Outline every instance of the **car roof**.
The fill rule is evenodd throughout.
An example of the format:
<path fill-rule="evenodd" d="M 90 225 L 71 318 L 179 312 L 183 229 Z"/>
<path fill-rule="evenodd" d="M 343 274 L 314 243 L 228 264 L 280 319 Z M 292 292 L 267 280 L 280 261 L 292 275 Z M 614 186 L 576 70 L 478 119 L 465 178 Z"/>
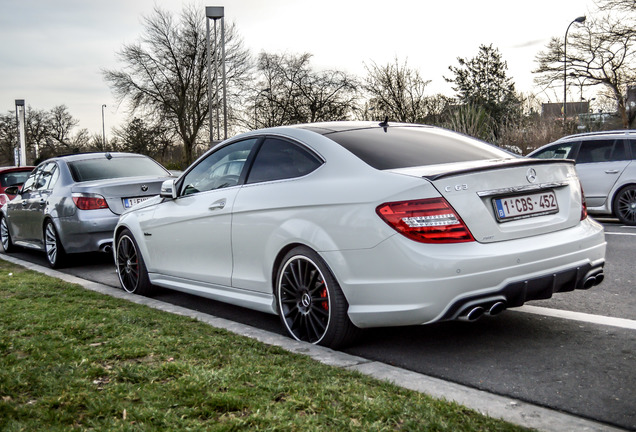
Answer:
<path fill-rule="evenodd" d="M 601 131 L 584 133 L 571 135 L 560 138 L 556 142 L 572 140 L 572 139 L 587 138 L 608 137 L 608 138 L 620 136 L 636 137 L 636 130 L 629 130 L 625 129 L 623 130 Z"/>
<path fill-rule="evenodd" d="M 62 155 L 51 158 L 47 160 L 64 160 L 70 162 L 81 160 L 96 159 L 106 158 L 135 157 L 148 157 L 140 154 L 133 153 L 115 152 L 92 152 L 90 153 L 78 153 Z"/>
<path fill-rule="evenodd" d="M 288 126 L 288 127 L 308 130 L 323 135 L 338 132 L 376 128 L 391 127 L 410 127 L 433 128 L 432 126 L 392 122 L 390 123 L 386 122 L 360 121 L 333 121 L 331 122 L 324 122 L 301 124 Z"/>
<path fill-rule="evenodd" d="M 36 167 L 32 166 L 23 166 L 19 167 L 13 166 L 6 166 L 4 167 L 0 167 L 0 172 L 10 172 L 27 171 L 31 171 Z"/>

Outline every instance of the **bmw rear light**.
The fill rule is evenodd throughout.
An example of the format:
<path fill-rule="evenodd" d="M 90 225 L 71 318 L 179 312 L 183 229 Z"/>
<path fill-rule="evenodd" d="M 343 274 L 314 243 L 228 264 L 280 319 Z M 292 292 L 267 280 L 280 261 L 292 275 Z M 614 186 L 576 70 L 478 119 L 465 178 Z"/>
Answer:
<path fill-rule="evenodd" d="M 390 226 L 410 239 L 422 243 L 449 243 L 472 242 L 474 238 L 460 217 L 444 198 L 433 198 L 431 199 L 415 200 L 384 203 L 376 208 L 376 213 Z"/>
<path fill-rule="evenodd" d="M 72 196 L 73 201 L 78 209 L 85 210 L 89 210 L 104 209 L 109 208 L 105 198 L 102 196 L 97 194 L 77 193 L 73 193 Z"/>

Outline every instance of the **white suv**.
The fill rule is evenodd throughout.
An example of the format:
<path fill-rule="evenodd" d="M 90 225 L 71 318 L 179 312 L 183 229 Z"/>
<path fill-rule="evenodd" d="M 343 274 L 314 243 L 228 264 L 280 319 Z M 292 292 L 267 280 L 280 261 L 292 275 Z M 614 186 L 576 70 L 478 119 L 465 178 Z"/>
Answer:
<path fill-rule="evenodd" d="M 623 130 L 588 133 L 568 136 L 535 150 L 527 156 L 544 159 L 559 158 L 575 159 L 576 163 L 576 169 L 582 183 L 589 212 L 593 214 L 616 216 L 622 223 L 629 225 L 636 225 L 636 130 Z"/>

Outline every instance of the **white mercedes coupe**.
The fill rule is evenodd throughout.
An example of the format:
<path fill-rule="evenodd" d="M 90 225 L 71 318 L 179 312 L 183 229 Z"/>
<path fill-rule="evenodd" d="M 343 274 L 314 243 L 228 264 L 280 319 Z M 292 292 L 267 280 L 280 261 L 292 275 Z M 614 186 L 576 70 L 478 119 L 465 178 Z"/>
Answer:
<path fill-rule="evenodd" d="M 360 328 L 413 325 L 460 319 L 472 321 L 484 314 L 494 315 L 532 300 L 550 298 L 553 293 L 589 288 L 602 282 L 606 246 L 603 227 L 589 218 L 573 161 L 522 159 L 489 144 L 441 128 L 399 123 L 335 122 L 272 128 L 245 133 L 221 143 L 202 156 L 178 178 L 163 183 L 161 194 L 123 213 L 114 232 L 114 253 L 120 282 L 125 291 L 150 296 L 155 285 L 279 315 L 285 330 L 295 339 L 336 348 L 351 343 Z"/>

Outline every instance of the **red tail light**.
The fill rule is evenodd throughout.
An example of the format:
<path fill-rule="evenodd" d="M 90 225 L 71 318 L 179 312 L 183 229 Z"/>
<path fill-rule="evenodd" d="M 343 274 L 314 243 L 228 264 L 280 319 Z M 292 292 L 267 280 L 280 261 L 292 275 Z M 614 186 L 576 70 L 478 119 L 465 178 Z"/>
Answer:
<path fill-rule="evenodd" d="M 72 196 L 73 201 L 77 207 L 82 210 L 90 210 L 103 209 L 108 208 L 108 204 L 103 196 L 95 194 L 73 193 Z"/>
<path fill-rule="evenodd" d="M 443 198 L 428 199 L 385 203 L 376 208 L 376 213 L 390 226 L 410 239 L 421 243 L 448 243 L 471 242 L 474 238 L 464 223 L 447 201 Z"/>
<path fill-rule="evenodd" d="M 581 216 L 580 220 L 582 220 L 586 219 L 588 215 L 586 201 L 584 194 L 583 187 L 579 180 L 581 192 Z"/>

